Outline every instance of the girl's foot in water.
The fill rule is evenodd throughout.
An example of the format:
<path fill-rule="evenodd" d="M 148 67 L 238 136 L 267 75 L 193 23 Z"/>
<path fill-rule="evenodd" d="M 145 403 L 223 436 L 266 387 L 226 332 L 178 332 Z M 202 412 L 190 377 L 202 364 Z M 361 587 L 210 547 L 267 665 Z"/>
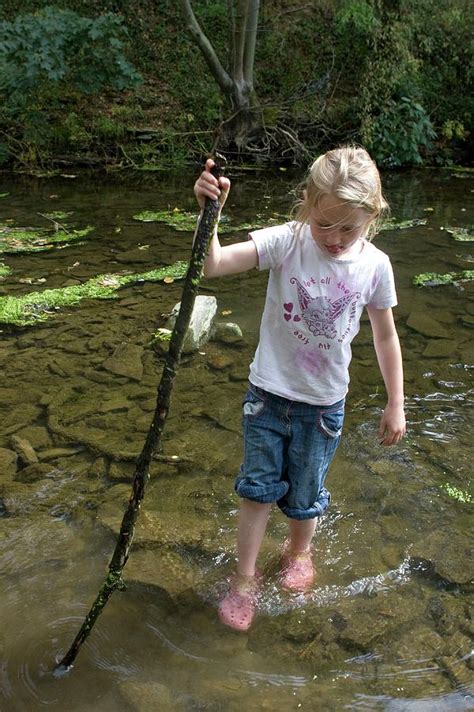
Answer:
<path fill-rule="evenodd" d="M 252 623 L 256 612 L 256 605 L 259 583 L 261 576 L 258 572 L 255 576 L 243 576 L 237 574 L 231 585 L 230 591 L 220 603 L 218 608 L 218 612 L 221 622 L 235 630 L 243 632 L 247 631 Z"/>
<path fill-rule="evenodd" d="M 314 569 L 312 559 L 311 550 L 309 549 L 303 552 L 295 553 L 291 551 L 289 540 L 284 544 L 284 551 L 281 560 L 280 583 L 283 588 L 289 591 L 305 591 L 311 586 L 314 580 Z"/>

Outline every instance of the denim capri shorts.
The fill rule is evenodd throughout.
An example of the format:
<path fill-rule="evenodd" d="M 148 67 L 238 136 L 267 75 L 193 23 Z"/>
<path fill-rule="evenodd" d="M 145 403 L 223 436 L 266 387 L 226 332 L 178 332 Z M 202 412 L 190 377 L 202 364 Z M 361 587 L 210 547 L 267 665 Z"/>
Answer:
<path fill-rule="evenodd" d="M 235 490 L 240 497 L 261 503 L 275 502 L 287 517 L 298 520 L 311 519 L 322 515 L 330 504 L 330 494 L 324 485 L 327 472 L 340 440 L 344 416 L 344 399 L 327 406 L 318 406 L 290 400 L 268 392 L 251 384 L 243 402 L 244 460 L 235 483 Z"/>

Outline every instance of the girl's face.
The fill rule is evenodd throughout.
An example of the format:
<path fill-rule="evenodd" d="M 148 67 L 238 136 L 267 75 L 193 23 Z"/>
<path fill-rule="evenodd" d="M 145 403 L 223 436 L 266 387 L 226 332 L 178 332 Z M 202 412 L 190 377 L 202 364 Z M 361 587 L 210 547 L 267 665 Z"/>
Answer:
<path fill-rule="evenodd" d="M 333 257 L 347 256 L 360 250 L 362 240 L 366 234 L 372 218 L 364 209 L 342 201 L 336 197 L 329 194 L 321 198 L 318 204 L 311 212 L 309 222 L 312 237 L 321 249 Z"/>

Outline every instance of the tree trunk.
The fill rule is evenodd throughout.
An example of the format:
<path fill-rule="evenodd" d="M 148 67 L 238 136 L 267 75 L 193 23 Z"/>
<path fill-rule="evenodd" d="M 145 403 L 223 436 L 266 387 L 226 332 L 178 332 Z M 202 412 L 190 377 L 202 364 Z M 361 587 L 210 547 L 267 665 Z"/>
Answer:
<path fill-rule="evenodd" d="M 229 69 L 224 68 L 210 40 L 201 27 L 194 13 L 191 0 L 179 0 L 185 20 L 187 29 L 199 48 L 213 76 L 225 97 L 230 109 L 230 116 L 224 122 L 220 132 L 220 141 L 227 145 L 234 144 L 239 152 L 244 148 L 248 140 L 260 132 L 262 128 L 262 116 L 254 86 L 254 65 L 260 0 L 229 0 L 229 13 L 231 25 L 230 56 L 227 62 Z"/>

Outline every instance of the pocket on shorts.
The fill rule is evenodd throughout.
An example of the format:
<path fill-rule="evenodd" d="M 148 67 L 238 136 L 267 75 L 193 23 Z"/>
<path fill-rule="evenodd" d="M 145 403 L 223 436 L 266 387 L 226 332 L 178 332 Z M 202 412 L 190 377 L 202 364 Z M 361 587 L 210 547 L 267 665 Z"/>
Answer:
<path fill-rule="evenodd" d="M 264 409 L 265 405 L 265 399 L 262 397 L 256 394 L 253 390 L 249 389 L 246 394 L 243 401 L 243 416 L 252 417 L 256 417 L 262 413 Z"/>
<path fill-rule="evenodd" d="M 320 411 L 319 416 L 318 428 L 327 438 L 334 439 L 340 437 L 342 432 L 344 417 L 344 408 L 342 407 L 335 411 Z"/>

